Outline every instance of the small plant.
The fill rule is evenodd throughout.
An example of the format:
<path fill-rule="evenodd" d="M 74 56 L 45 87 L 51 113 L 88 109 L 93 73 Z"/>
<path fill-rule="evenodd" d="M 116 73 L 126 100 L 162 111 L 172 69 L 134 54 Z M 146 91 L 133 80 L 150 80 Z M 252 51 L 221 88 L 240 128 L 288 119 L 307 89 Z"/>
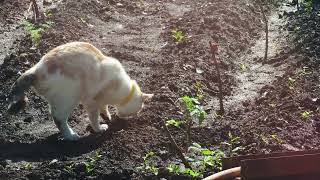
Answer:
<path fill-rule="evenodd" d="M 47 18 L 52 17 L 53 16 L 53 12 L 51 10 L 47 10 L 44 12 L 44 16 Z"/>
<path fill-rule="evenodd" d="M 190 146 L 191 144 L 191 128 L 193 120 L 193 118 L 196 118 L 198 121 L 198 125 L 201 125 L 205 118 L 206 113 L 205 112 L 199 102 L 198 99 L 188 96 L 184 96 L 178 99 L 180 100 L 178 101 L 182 102 L 182 106 L 184 110 L 185 108 L 186 113 L 186 117 L 185 115 L 187 127 L 186 130 L 187 142 L 187 146 Z"/>
<path fill-rule="evenodd" d="M 24 164 L 24 168 L 28 170 L 34 169 L 33 168 L 32 163 L 28 162 Z"/>
<path fill-rule="evenodd" d="M 303 67 L 302 70 L 301 70 L 297 73 L 301 76 L 304 76 L 312 74 L 312 73 L 309 69 L 308 67 Z"/>
<path fill-rule="evenodd" d="M 22 23 L 24 27 L 24 28 L 29 35 L 30 35 L 33 46 L 35 46 L 35 47 L 39 45 L 41 38 L 41 33 L 46 29 L 52 26 L 53 23 L 51 22 L 47 22 L 38 26 L 38 27 L 33 24 L 30 22 L 26 20 Z"/>
<path fill-rule="evenodd" d="M 184 35 L 182 31 L 177 29 L 175 29 L 171 31 L 172 35 L 173 38 L 175 42 L 180 42 L 184 39 Z"/>
<path fill-rule="evenodd" d="M 312 113 L 312 111 L 305 111 L 301 113 L 301 118 L 305 121 L 309 120 L 310 117 Z"/>
<path fill-rule="evenodd" d="M 269 145 L 269 143 L 270 143 L 268 138 L 263 134 L 256 134 L 256 135 L 265 145 Z"/>
<path fill-rule="evenodd" d="M 222 158 L 224 157 L 224 153 L 219 149 L 217 149 L 213 151 L 207 148 L 203 148 L 197 143 L 192 143 L 192 144 L 188 149 L 188 153 L 187 160 L 191 163 L 191 167 L 190 168 L 186 168 L 181 164 L 170 164 L 167 168 L 171 173 L 180 174 L 185 174 L 189 175 L 193 177 L 202 177 L 204 172 L 208 167 L 212 168 L 216 170 L 221 170 L 222 168 Z"/>
<path fill-rule="evenodd" d="M 180 127 L 180 125 L 184 122 L 174 119 L 170 119 L 169 121 L 169 119 L 165 117 L 166 122 L 166 126 L 171 126 Z"/>
<path fill-rule="evenodd" d="M 150 160 L 154 155 L 155 157 L 155 153 L 151 151 L 152 152 L 149 152 L 146 154 L 145 155 L 143 158 L 143 162 L 142 166 L 137 167 L 137 170 L 144 172 L 148 172 L 152 173 L 156 175 L 158 174 L 158 168 L 153 165 L 151 165 Z"/>
<path fill-rule="evenodd" d="M 288 83 L 289 89 L 294 89 L 295 84 L 296 80 L 290 77 L 288 79 Z"/>
<path fill-rule="evenodd" d="M 64 169 L 66 172 L 71 173 L 73 172 L 75 165 L 76 164 L 72 163 L 70 164 L 65 166 Z"/>
<path fill-rule="evenodd" d="M 246 64 L 242 64 L 241 62 L 240 67 L 240 69 L 242 73 L 248 71 L 248 66 Z"/>
<path fill-rule="evenodd" d="M 185 168 L 178 164 L 171 164 L 166 168 L 170 171 L 169 172 L 177 174 L 185 174 L 189 175 L 193 177 L 199 177 L 201 174 L 200 173 L 189 168 Z"/>
<path fill-rule="evenodd" d="M 98 152 L 95 152 L 93 156 L 88 158 L 88 159 L 85 163 L 84 161 L 85 169 L 86 173 L 90 173 L 94 170 L 96 162 L 103 156 L 100 153 L 100 151 L 96 151 Z"/>
<path fill-rule="evenodd" d="M 227 152 L 228 156 L 230 156 L 231 157 L 240 154 L 238 153 L 242 151 L 246 148 L 242 146 L 241 147 L 240 137 L 234 136 L 230 131 L 228 134 L 228 139 L 229 137 L 228 141 L 225 141 L 221 143 L 221 145 L 225 145 L 227 148 Z"/>
<path fill-rule="evenodd" d="M 205 118 L 206 113 L 205 112 L 200 104 L 199 100 L 196 98 L 195 98 L 188 96 L 184 96 L 178 99 L 182 102 L 190 116 L 192 117 L 196 117 L 198 120 L 198 124 L 201 125 Z"/>
<path fill-rule="evenodd" d="M 277 134 L 273 134 L 272 133 L 271 138 L 274 140 L 279 144 L 283 144 L 283 140 L 280 139 Z"/>
<path fill-rule="evenodd" d="M 198 143 L 194 143 L 189 147 L 188 151 L 191 152 L 193 152 L 193 158 L 188 157 L 189 161 L 193 162 L 197 167 L 196 169 L 200 172 L 204 172 L 204 171 L 208 166 L 218 170 L 221 170 L 222 168 L 222 158 L 225 156 L 223 152 L 219 149 L 213 150 L 213 151 L 207 148 L 202 148 Z"/>
<path fill-rule="evenodd" d="M 199 101 L 202 101 L 204 99 L 205 95 L 204 91 L 203 91 L 201 82 L 200 81 L 196 81 L 193 85 L 194 88 L 196 92 L 196 96 Z"/>

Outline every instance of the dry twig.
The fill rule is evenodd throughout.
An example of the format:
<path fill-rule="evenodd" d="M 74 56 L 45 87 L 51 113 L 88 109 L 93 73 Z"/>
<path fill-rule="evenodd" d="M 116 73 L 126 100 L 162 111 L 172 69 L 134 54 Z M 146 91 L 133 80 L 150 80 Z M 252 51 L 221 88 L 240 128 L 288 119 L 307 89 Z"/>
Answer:
<path fill-rule="evenodd" d="M 219 87 L 219 102 L 220 106 L 219 115 L 224 115 L 224 112 L 223 97 L 222 80 L 221 79 L 219 67 L 216 59 L 216 56 L 215 56 L 218 52 L 218 44 L 210 42 L 209 43 L 212 55 L 212 59 L 215 65 L 216 70 L 218 79 Z"/>
<path fill-rule="evenodd" d="M 175 148 L 177 153 L 179 157 L 182 161 L 182 162 L 185 166 L 187 168 L 191 168 L 191 167 L 187 160 L 186 160 L 182 150 L 177 144 L 173 138 L 168 128 L 167 127 L 165 122 L 164 119 L 161 119 L 161 121 L 163 125 L 164 129 L 166 132 L 171 143 L 174 147 Z"/>

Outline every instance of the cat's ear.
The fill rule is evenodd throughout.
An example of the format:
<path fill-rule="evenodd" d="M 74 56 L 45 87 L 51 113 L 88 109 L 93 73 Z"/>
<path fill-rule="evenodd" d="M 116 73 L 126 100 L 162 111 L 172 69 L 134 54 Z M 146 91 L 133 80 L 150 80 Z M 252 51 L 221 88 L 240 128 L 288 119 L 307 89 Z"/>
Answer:
<path fill-rule="evenodd" d="M 151 100 L 154 95 L 155 94 L 150 94 L 142 93 L 142 100 L 143 102 L 147 102 L 151 101 Z"/>

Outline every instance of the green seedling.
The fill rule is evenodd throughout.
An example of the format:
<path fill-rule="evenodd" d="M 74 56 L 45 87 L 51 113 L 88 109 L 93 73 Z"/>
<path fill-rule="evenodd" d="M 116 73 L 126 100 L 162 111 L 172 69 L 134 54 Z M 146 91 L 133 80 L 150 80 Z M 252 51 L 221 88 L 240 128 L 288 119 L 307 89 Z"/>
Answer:
<path fill-rule="evenodd" d="M 298 33 L 300 31 L 301 27 L 299 26 L 295 26 L 294 29 L 294 33 Z"/>
<path fill-rule="evenodd" d="M 295 84 L 296 80 L 290 77 L 288 79 L 288 83 L 289 89 L 294 89 Z"/>
<path fill-rule="evenodd" d="M 219 149 L 213 150 L 211 150 L 207 148 L 202 148 L 198 143 L 194 143 L 189 147 L 189 151 L 198 152 L 199 156 L 197 156 L 194 158 L 189 159 L 189 160 L 194 162 L 199 165 L 198 168 L 199 171 L 202 172 L 209 166 L 215 169 L 221 170 L 222 168 L 222 158 L 224 157 L 224 153 Z"/>
<path fill-rule="evenodd" d="M 240 69 L 242 73 L 248 71 L 248 66 L 245 64 L 240 64 Z"/>
<path fill-rule="evenodd" d="M 47 22 L 42 24 L 38 26 L 36 26 L 30 22 L 26 20 L 21 24 L 23 24 L 25 31 L 30 35 L 33 46 L 37 47 L 39 44 L 41 39 L 41 35 L 44 30 L 52 26 L 53 23 L 51 22 Z"/>
<path fill-rule="evenodd" d="M 167 118 L 165 118 L 166 122 L 166 126 L 171 126 L 180 127 L 180 125 L 184 122 L 174 119 L 170 119 L 170 120 Z"/>
<path fill-rule="evenodd" d="M 186 174 L 191 176 L 192 177 L 198 177 L 202 175 L 200 173 L 189 168 L 184 168 L 182 167 L 178 164 L 171 164 L 166 168 L 170 171 L 169 172 L 176 174 Z"/>
<path fill-rule="evenodd" d="M 100 151 L 98 151 L 94 153 L 93 156 L 89 157 L 87 161 L 85 163 L 84 161 L 85 169 L 86 173 L 90 173 L 94 170 L 96 163 L 102 156 L 100 153 Z"/>
<path fill-rule="evenodd" d="M 256 134 L 256 135 L 265 145 L 269 145 L 270 143 L 268 138 L 263 134 Z"/>
<path fill-rule="evenodd" d="M 271 138 L 274 140 L 279 144 L 283 144 L 283 140 L 280 139 L 277 134 L 273 134 L 272 133 Z"/>
<path fill-rule="evenodd" d="M 70 164 L 65 166 L 64 169 L 66 172 L 71 173 L 73 172 L 75 166 L 76 165 L 72 163 Z"/>
<path fill-rule="evenodd" d="M 194 88 L 196 92 L 196 96 L 199 101 L 201 101 L 205 98 L 205 94 L 202 88 L 202 85 L 200 81 L 196 81 L 193 85 Z"/>
<path fill-rule="evenodd" d="M 303 67 L 302 70 L 301 70 L 297 73 L 301 76 L 304 76 L 312 74 L 312 73 L 309 69 L 308 67 Z"/>
<path fill-rule="evenodd" d="M 47 18 L 54 16 L 53 15 L 53 14 L 51 10 L 47 10 L 44 12 L 44 16 Z"/>
<path fill-rule="evenodd" d="M 221 143 L 221 145 L 225 145 L 227 149 L 228 155 L 228 156 L 232 157 L 233 156 L 239 155 L 239 152 L 243 151 L 245 148 L 246 147 L 241 146 L 240 137 L 234 136 L 233 136 L 230 131 L 228 134 L 228 139 L 229 137 L 228 141 L 225 141 Z"/>
<path fill-rule="evenodd" d="M 189 175 L 193 177 L 199 177 L 201 174 L 200 173 L 189 168 L 183 168 L 178 164 L 171 164 L 166 168 L 170 171 L 169 172 L 176 174 L 185 174 Z"/>
<path fill-rule="evenodd" d="M 301 118 L 305 121 L 309 120 L 310 116 L 312 115 L 312 111 L 305 111 L 301 113 Z"/>
<path fill-rule="evenodd" d="M 178 101 L 182 102 L 183 105 L 191 117 L 196 117 L 198 120 L 198 124 L 201 125 L 205 118 L 206 113 L 205 112 L 200 104 L 199 100 L 196 98 L 195 98 L 188 96 L 184 96 L 178 99 L 180 100 Z"/>
<path fill-rule="evenodd" d="M 32 163 L 28 162 L 24 164 L 24 168 L 28 170 L 34 169 L 33 168 Z"/>
<path fill-rule="evenodd" d="M 182 31 L 180 30 L 175 29 L 171 31 L 172 35 L 173 38 L 175 42 L 180 42 L 184 39 L 184 35 Z"/>
<path fill-rule="evenodd" d="M 155 174 L 153 175 L 157 175 L 158 173 L 158 168 L 153 165 L 150 163 L 150 159 L 154 156 L 155 156 L 155 153 L 151 151 L 152 152 L 149 152 L 146 154 L 145 155 L 143 158 L 143 162 L 142 166 L 137 167 L 136 169 L 142 172 L 149 172 Z"/>

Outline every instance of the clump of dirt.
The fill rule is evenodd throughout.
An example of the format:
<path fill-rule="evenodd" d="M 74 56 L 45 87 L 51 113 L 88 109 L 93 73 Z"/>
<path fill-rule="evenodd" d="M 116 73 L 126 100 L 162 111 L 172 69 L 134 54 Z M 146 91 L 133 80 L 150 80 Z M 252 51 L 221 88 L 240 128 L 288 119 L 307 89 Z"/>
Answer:
<path fill-rule="evenodd" d="M 317 97 L 318 72 L 307 58 L 298 55 L 292 56 L 285 61 L 269 65 L 269 69 L 287 63 L 292 65 L 283 70 L 285 75 L 280 74 L 272 75 L 278 80 L 262 88 L 255 99 L 236 102 L 238 108 L 230 107 L 222 120 L 214 119 L 215 107 L 212 100 L 217 98 L 217 80 L 209 49 L 209 41 L 218 42 L 220 46 L 219 57 L 225 96 L 232 97 L 239 86 L 239 63 L 244 62 L 257 65 L 253 54 L 250 60 L 246 61 L 247 54 L 260 36 L 262 30 L 262 17 L 256 5 L 250 1 L 203 1 L 131 1 L 127 0 L 115 1 L 79 0 L 81 1 L 48 1 L 40 6 L 42 11 L 50 11 L 52 15 L 43 19 L 42 22 L 53 21 L 53 26 L 43 32 L 39 46 L 33 49 L 29 35 L 15 41 L 17 48 L 5 58 L 0 71 L 0 146 L 0 179 L 9 179 L 156 179 L 162 177 L 169 179 L 186 179 L 186 176 L 169 174 L 166 168 L 169 164 L 179 161 L 161 126 L 160 121 L 163 116 L 181 118 L 180 110 L 171 102 L 183 95 L 196 95 L 193 83 L 200 82 L 206 95 L 202 102 L 208 115 L 206 119 L 208 127 L 193 127 L 192 140 L 205 147 L 218 146 L 223 141 L 227 140 L 229 132 L 241 138 L 241 145 L 246 147 L 245 153 L 266 152 L 313 148 L 319 145 L 319 139 L 311 134 L 316 134 L 319 128 L 318 120 Z M 32 66 L 48 51 L 56 46 L 71 41 L 89 41 L 108 55 L 118 58 L 132 78 L 138 81 L 143 91 L 155 93 L 155 99 L 148 104 L 140 115 L 127 121 L 115 121 L 108 132 L 101 134 L 91 134 L 87 114 L 80 104 L 69 119 L 70 125 L 84 137 L 78 142 L 68 142 L 60 141 L 58 131 L 48 114 L 47 103 L 33 92 L 28 92 L 29 104 L 24 111 L 14 116 L 9 116 L 5 113 L 7 105 L 6 99 L 12 83 L 18 78 L 19 74 Z M 156 166 L 160 168 L 158 176 L 138 171 L 137 167 L 143 163 L 143 156 L 152 150 L 156 155 Z M 97 151 L 102 156 L 95 162 L 93 172 L 88 172 L 85 164 Z M 184 135 L 180 130 L 171 128 L 172 134 L 180 146 L 185 147 Z M 27 10 L 27 3 L 13 9 L 10 3 L 5 1 L 2 7 L 10 7 L 14 12 Z M 180 30 L 183 34 L 182 41 L 176 43 L 172 35 L 172 30 Z M 304 112 L 311 112 L 308 118 L 300 116 Z M 208 169 L 203 175 L 209 175 L 213 169 Z M 16 16 L 22 20 L 22 13 Z M 302 65 L 308 67 L 301 70 Z"/>

